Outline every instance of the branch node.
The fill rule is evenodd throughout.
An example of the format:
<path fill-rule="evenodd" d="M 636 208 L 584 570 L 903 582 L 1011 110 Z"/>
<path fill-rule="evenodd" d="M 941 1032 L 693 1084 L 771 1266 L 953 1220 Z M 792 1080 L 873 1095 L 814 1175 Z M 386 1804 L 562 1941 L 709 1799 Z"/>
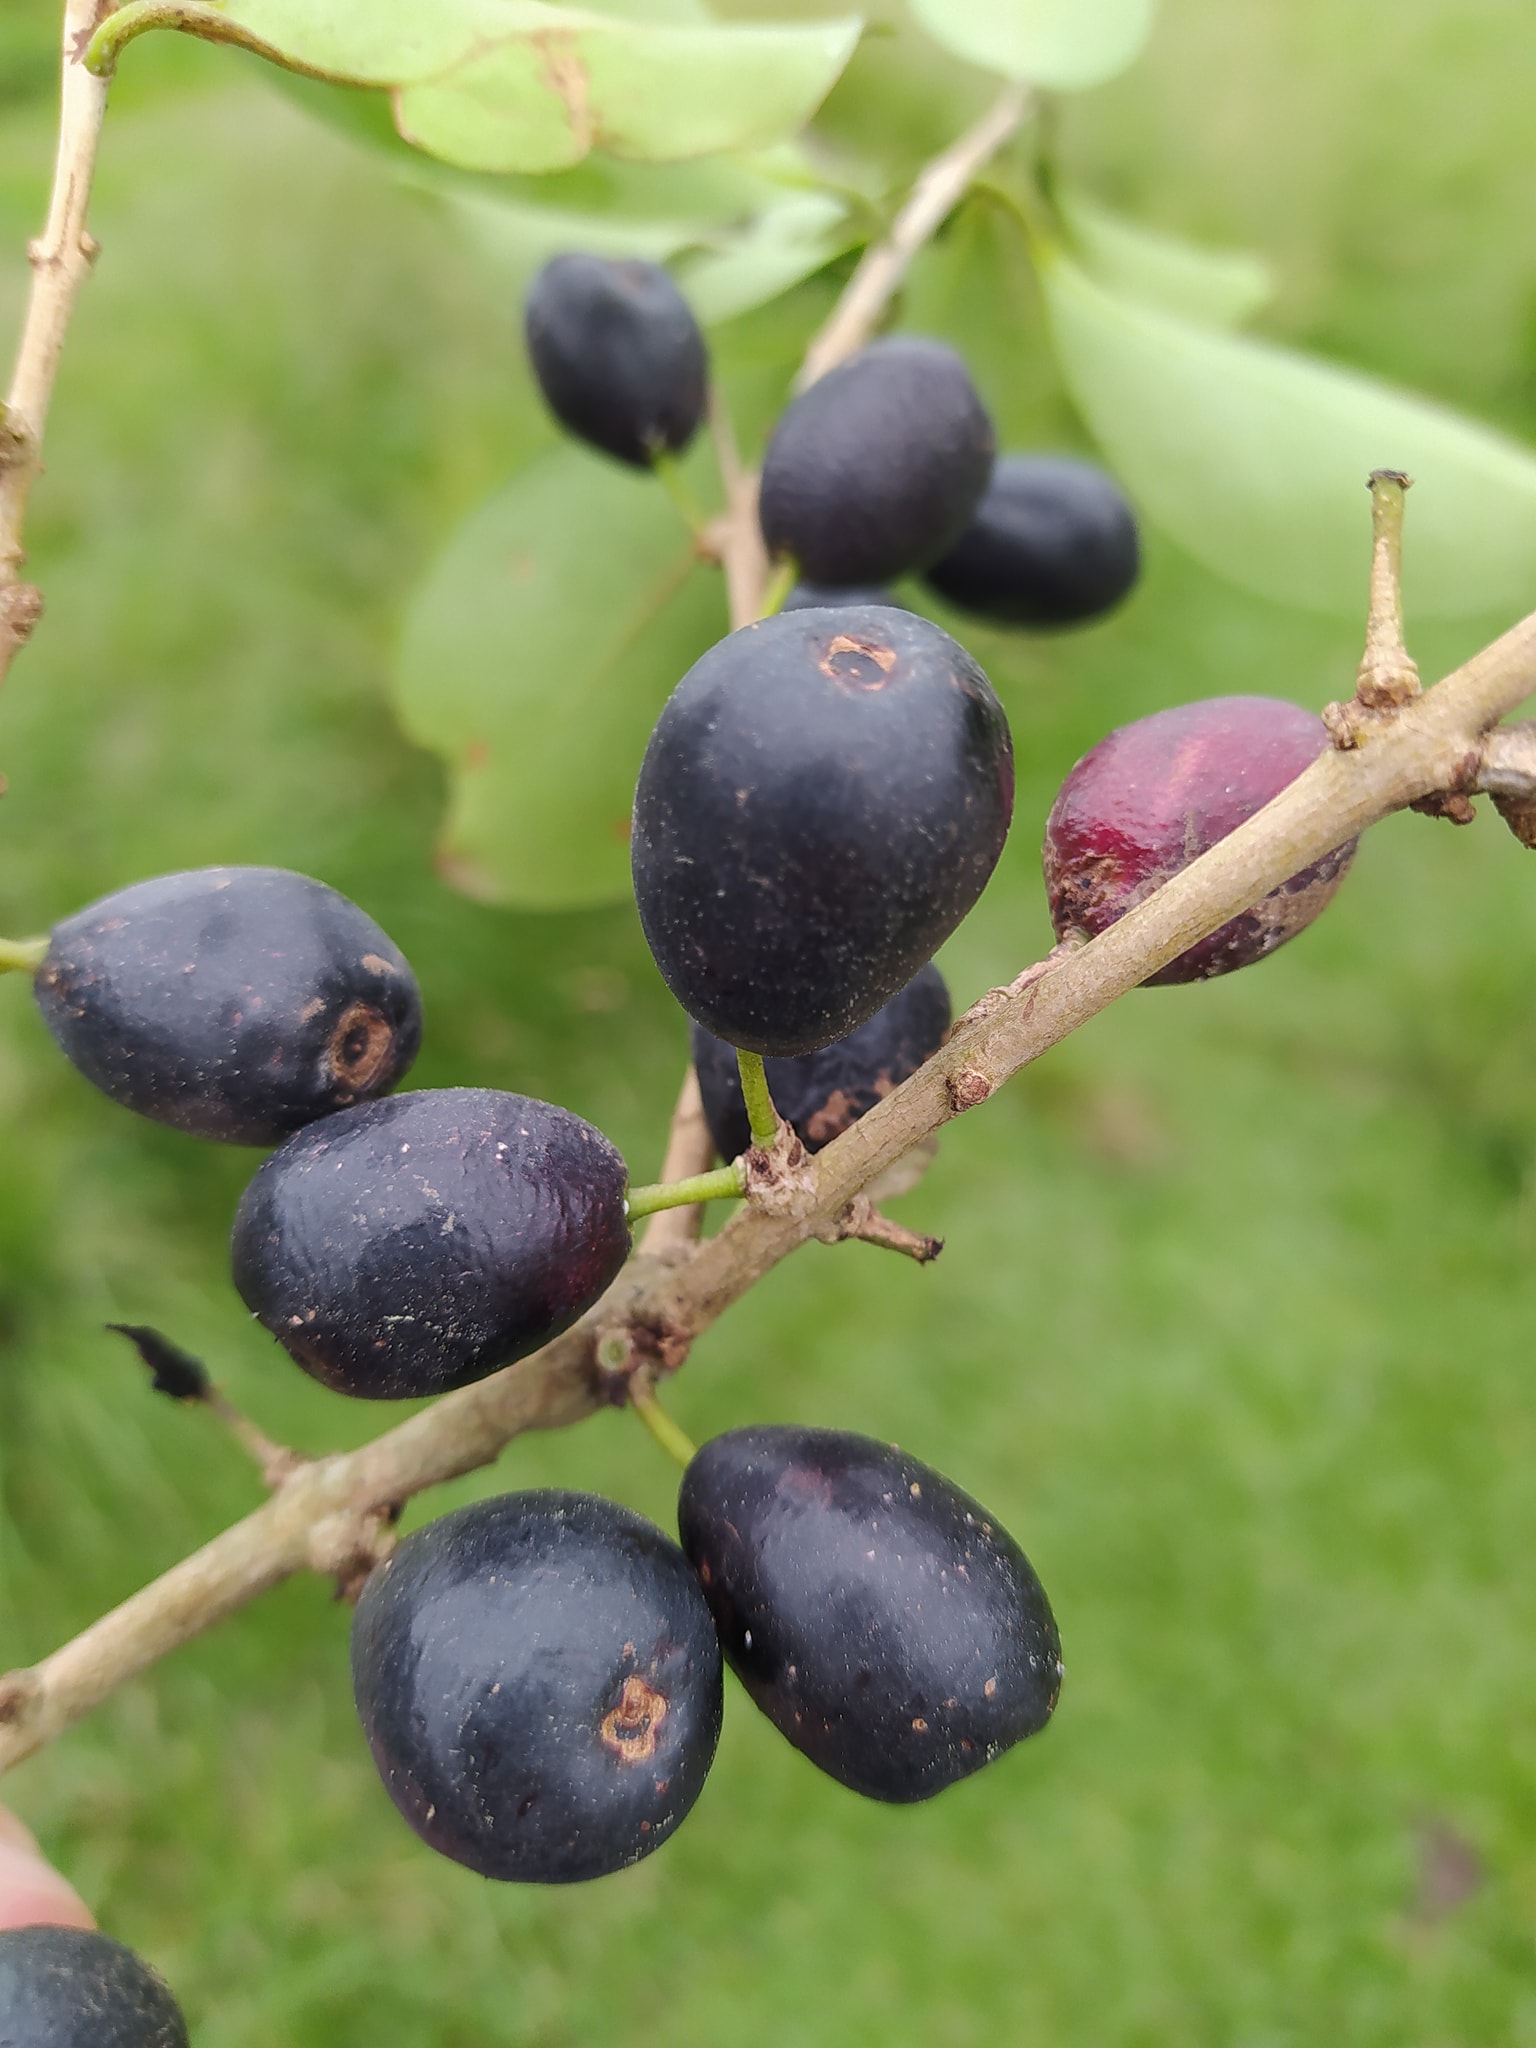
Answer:
<path fill-rule="evenodd" d="M 337 1599 L 354 1605 L 372 1571 L 391 1554 L 397 1544 L 393 1529 L 401 1511 L 398 1504 L 361 1513 L 348 1509 L 315 1521 L 308 1533 L 306 1554 L 309 1567 L 321 1576 L 335 1578 Z"/>
<path fill-rule="evenodd" d="M 803 1143 L 788 1123 L 781 1121 L 771 1146 L 753 1145 L 744 1156 L 746 1171 L 746 1198 L 751 1206 L 763 1213 L 784 1218 L 801 1218 L 813 1212 L 816 1201 L 816 1176 Z"/>
<path fill-rule="evenodd" d="M 1413 801 L 1408 806 L 1412 811 L 1428 817 L 1441 819 L 1454 825 L 1470 825 L 1476 821 L 1476 810 L 1467 795 L 1456 791 L 1445 790 L 1433 792 Z"/>
<path fill-rule="evenodd" d="M 3 675 L 8 656 L 27 643 L 41 618 L 44 610 L 43 594 L 37 586 L 29 583 L 17 583 L 0 588 L 0 679 Z"/>
<path fill-rule="evenodd" d="M 946 1088 L 952 1113 L 959 1115 L 985 1102 L 994 1092 L 994 1083 L 984 1074 L 973 1068 L 963 1068 L 956 1073 L 946 1077 Z"/>
<path fill-rule="evenodd" d="M 884 1216 L 866 1193 L 854 1198 L 838 1217 L 818 1228 L 815 1234 L 821 1241 L 829 1244 L 852 1239 L 863 1240 L 903 1254 L 922 1265 L 935 1260 L 942 1250 L 944 1241 L 912 1230 Z"/>
<path fill-rule="evenodd" d="M 41 1699 L 43 1689 L 41 1681 L 34 1670 L 25 1667 L 0 1676 L 0 1726 L 11 1726 L 25 1719 Z"/>

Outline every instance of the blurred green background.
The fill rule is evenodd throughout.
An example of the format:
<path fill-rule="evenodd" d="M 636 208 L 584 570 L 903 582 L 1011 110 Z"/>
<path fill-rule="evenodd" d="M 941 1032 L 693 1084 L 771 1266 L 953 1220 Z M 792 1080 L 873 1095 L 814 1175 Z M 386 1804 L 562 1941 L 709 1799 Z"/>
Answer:
<path fill-rule="evenodd" d="M 692 1435 L 756 1419 L 803 1418 L 896 1438 L 987 1501 L 1025 1543 L 1057 1605 L 1068 1677 L 1052 1730 L 925 1809 L 868 1806 L 817 1775 L 731 1689 L 721 1758 L 692 1820 L 654 1860 L 580 1891 L 494 1888 L 418 1846 L 377 1785 L 348 1698 L 345 1615 L 319 1580 L 289 1586 L 132 1686 L 5 1786 L 112 1931 L 153 1958 L 180 1991 L 200 2048 L 547 2048 L 660 2038 L 684 2047 L 1029 2041 L 1094 2044 L 1536 2044 L 1536 1396 L 1531 1373 L 1536 1301 L 1536 868 L 1490 813 L 1468 832 L 1405 816 L 1372 833 L 1334 910 L 1272 963 L 1207 987 L 1132 996 L 955 1129 L 905 1218 L 949 1240 L 931 1272 L 856 1245 L 795 1258 L 701 1344 L 672 1399 Z M 443 217 L 230 53 L 152 37 L 129 53 L 109 118 L 94 223 L 105 250 L 72 332 L 28 540 L 50 612 L 0 701 L 0 930 L 20 936 L 133 877 L 214 861 L 278 862 L 323 876 L 375 913 L 416 963 L 429 1015 L 419 1083 L 486 1083 L 553 1097 L 598 1122 L 648 1179 L 658 1161 L 684 1039 L 628 909 L 534 918 L 467 903 L 433 876 L 441 772 L 399 738 L 386 701 L 390 652 L 409 591 L 456 522 L 551 436 L 522 368 L 516 299 Z M 1536 441 L 1536 14 L 1512 0 L 1168 0 L 1146 60 L 1062 115 L 1062 155 L 1092 192 L 1158 225 L 1271 255 L 1281 289 L 1261 328 L 1403 380 Z M 226 1225 L 255 1158 L 148 1127 L 96 1097 L 54 1054 L 19 977 L 0 982 L 0 1666 L 39 1656 L 257 1500 L 253 1476 L 204 1420 L 152 1399 L 105 1319 L 149 1320 L 200 1353 L 266 1428 L 312 1451 L 360 1440 L 389 1419 L 310 1385 L 246 1319 L 226 1277 Z M 1045 949 L 1037 833 L 1065 769 L 1110 726 L 1183 698 L 1254 688 L 1317 705 L 1350 689 L 1358 629 L 1269 607 L 1220 584 L 1150 535 L 1145 586 L 1113 622 L 1054 641 L 960 629 L 1007 701 L 1020 761 L 1017 831 L 994 885 L 943 957 L 961 1002 Z M 965 343 L 1009 445 L 1078 446 L 1028 289 L 980 318 L 990 228 L 972 214 L 917 269 L 903 317 Z M 52 153 L 51 5 L 11 0 L 0 30 L 0 332 L 14 332 Z M 896 36 L 871 43 L 827 115 L 832 134 L 883 134 L 893 168 L 944 138 L 978 89 Z M 667 1522 L 676 1478 L 629 1417 L 514 1444 L 479 1488 L 566 1482 L 607 1491 Z M 741 375 L 777 389 L 836 284 L 821 278 L 719 338 Z M 1428 676 L 1510 623 L 1502 617 L 1412 634 Z"/>

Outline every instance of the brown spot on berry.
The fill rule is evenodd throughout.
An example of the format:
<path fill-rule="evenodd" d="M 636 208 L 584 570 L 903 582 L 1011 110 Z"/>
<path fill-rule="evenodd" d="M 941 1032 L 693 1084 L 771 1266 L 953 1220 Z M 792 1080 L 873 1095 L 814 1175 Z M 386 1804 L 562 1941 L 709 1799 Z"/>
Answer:
<path fill-rule="evenodd" d="M 372 1005 L 359 1002 L 349 1006 L 338 1021 L 332 1033 L 327 1050 L 327 1060 L 336 1079 L 354 1094 L 364 1092 L 378 1083 L 388 1070 L 394 1053 L 395 1033 L 388 1019 Z"/>
<path fill-rule="evenodd" d="M 667 1699 L 637 1674 L 633 1674 L 625 1680 L 617 1705 L 604 1718 L 599 1727 L 600 1740 L 624 1763 L 647 1762 L 656 1752 L 660 1727 L 668 1711 Z"/>

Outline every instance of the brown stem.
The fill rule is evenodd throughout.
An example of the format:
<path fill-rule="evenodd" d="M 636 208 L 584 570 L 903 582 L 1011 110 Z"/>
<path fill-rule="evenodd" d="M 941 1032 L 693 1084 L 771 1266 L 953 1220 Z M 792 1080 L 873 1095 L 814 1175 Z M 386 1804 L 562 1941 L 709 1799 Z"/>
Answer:
<path fill-rule="evenodd" d="M 658 1178 L 663 1184 L 688 1179 L 708 1171 L 716 1156 L 706 1121 L 696 1071 L 689 1065 L 672 1118 L 666 1154 Z M 653 1213 L 640 1242 L 647 1255 L 660 1256 L 670 1248 L 690 1246 L 702 1234 L 704 1205 L 697 1202 Z"/>
<path fill-rule="evenodd" d="M 1025 87 L 1011 84 L 969 130 L 923 169 L 885 237 L 868 247 L 831 315 L 808 348 L 796 386 L 803 390 L 870 340 L 916 256 L 963 197 L 976 174 L 1019 127 L 1030 109 L 1030 95 Z"/>
<path fill-rule="evenodd" d="M 1405 494 L 1412 480 L 1399 471 L 1376 471 L 1369 479 L 1372 500 L 1373 548 L 1366 646 L 1357 672 L 1357 702 L 1371 710 L 1389 710 L 1419 695 L 1422 690 L 1418 671 L 1405 645 L 1401 587 L 1401 547 Z"/>
<path fill-rule="evenodd" d="M 98 140 L 106 102 L 107 83 L 86 70 L 82 58 L 91 32 L 110 9 L 104 0 L 68 0 L 64 10 L 60 133 L 49 213 L 42 235 L 30 245 L 32 284 L 12 381 L 0 422 L 0 676 L 1 682 L 17 650 L 27 641 L 42 611 L 41 592 L 21 579 L 23 525 L 30 490 L 41 469 L 42 437 L 75 297 L 97 254 L 86 224 Z"/>
<path fill-rule="evenodd" d="M 676 1365 L 693 1339 L 799 1244 L 826 1233 L 879 1175 L 958 1113 L 983 1101 L 1013 1074 L 1211 931 L 1350 837 L 1420 797 L 1464 786 L 1483 752 L 1485 732 L 1536 689 L 1536 618 L 1534 613 L 1401 712 L 1362 749 L 1328 751 L 1274 801 L 1095 940 L 1065 952 L 1034 978 L 1026 973 L 999 1004 L 965 1020 L 938 1054 L 795 1174 L 782 1202 L 752 1201 L 681 1263 L 638 1253 L 603 1299 L 576 1327 L 528 1359 L 441 1400 L 353 1453 L 319 1460 L 296 1471 L 268 1502 L 36 1667 L 0 1680 L 0 1772 L 35 1751 L 123 1683 L 269 1586 L 316 1561 L 329 1570 L 349 1539 L 363 1546 L 388 1510 L 417 1492 L 489 1462 L 520 1430 L 570 1425 L 613 1399 L 613 1381 L 597 1364 L 598 1337 L 628 1331 L 638 1352 Z"/>

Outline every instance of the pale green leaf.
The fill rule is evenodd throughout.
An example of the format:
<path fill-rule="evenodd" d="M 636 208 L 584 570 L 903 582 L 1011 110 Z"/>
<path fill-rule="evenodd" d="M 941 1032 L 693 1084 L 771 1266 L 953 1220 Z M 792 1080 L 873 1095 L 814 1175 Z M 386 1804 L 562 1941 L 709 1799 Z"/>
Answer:
<path fill-rule="evenodd" d="M 650 730 L 676 680 L 726 628 L 720 577 L 699 567 L 690 538 L 655 481 L 571 447 L 539 458 L 464 523 L 449 541 L 409 606 L 397 664 L 396 703 L 406 733 L 446 762 L 451 786 L 439 860 L 447 879 L 475 897 L 525 908 L 566 908 L 623 899 L 629 889 L 628 830 L 634 783 Z"/>
<path fill-rule="evenodd" d="M 1156 0 L 910 0 L 912 12 L 933 39 L 957 56 L 984 69 L 1033 85 L 1061 91 L 1079 90 L 1101 84 L 1127 68 L 1141 52 L 1150 30 Z"/>
<path fill-rule="evenodd" d="M 806 193 L 791 196 L 749 221 L 738 234 L 718 237 L 716 247 L 685 259 L 678 267 L 678 280 L 701 322 L 713 325 L 765 303 L 804 279 L 862 239 L 843 202 L 827 194 Z"/>
<path fill-rule="evenodd" d="M 1263 259 L 1246 252 L 1209 250 L 1120 217 L 1079 193 L 1058 187 L 1056 204 L 1079 258 L 1099 283 L 1175 314 L 1210 325 L 1237 326 L 1249 319 L 1272 295 L 1272 276 Z"/>
<path fill-rule="evenodd" d="M 452 164 L 477 171 L 540 173 L 576 166 L 594 149 L 641 161 L 671 162 L 723 151 L 763 147 L 797 130 L 813 114 L 848 60 L 860 32 L 856 19 L 775 24 L 718 24 L 696 0 L 620 0 L 601 10 L 550 4 L 543 0 L 309 0 L 222 0 L 209 10 L 283 60 L 335 81 L 391 88 L 399 130 L 410 142 Z"/>
<path fill-rule="evenodd" d="M 1375 468 L 1405 469 L 1413 478 L 1404 545 L 1405 593 L 1409 617 L 1523 612 L 1536 604 L 1536 454 L 1485 426 L 1363 375 L 1273 345 L 1196 325 L 1108 291 L 1059 253 L 1048 258 L 1043 274 L 1056 345 L 1069 389 L 1091 430 L 1141 509 L 1201 562 L 1246 588 L 1301 607 L 1350 615 L 1363 609 L 1370 544 L 1367 474 Z"/>
<path fill-rule="evenodd" d="M 446 161 L 477 170 L 534 172 L 561 169 L 580 162 L 594 147 L 623 158 L 660 162 L 761 147 L 800 127 L 815 110 L 847 61 L 859 34 L 857 22 L 693 28 L 636 24 L 581 12 L 531 4 L 517 9 L 530 26 L 478 51 L 436 77 L 400 86 L 396 96 L 397 123 L 405 137 Z"/>

